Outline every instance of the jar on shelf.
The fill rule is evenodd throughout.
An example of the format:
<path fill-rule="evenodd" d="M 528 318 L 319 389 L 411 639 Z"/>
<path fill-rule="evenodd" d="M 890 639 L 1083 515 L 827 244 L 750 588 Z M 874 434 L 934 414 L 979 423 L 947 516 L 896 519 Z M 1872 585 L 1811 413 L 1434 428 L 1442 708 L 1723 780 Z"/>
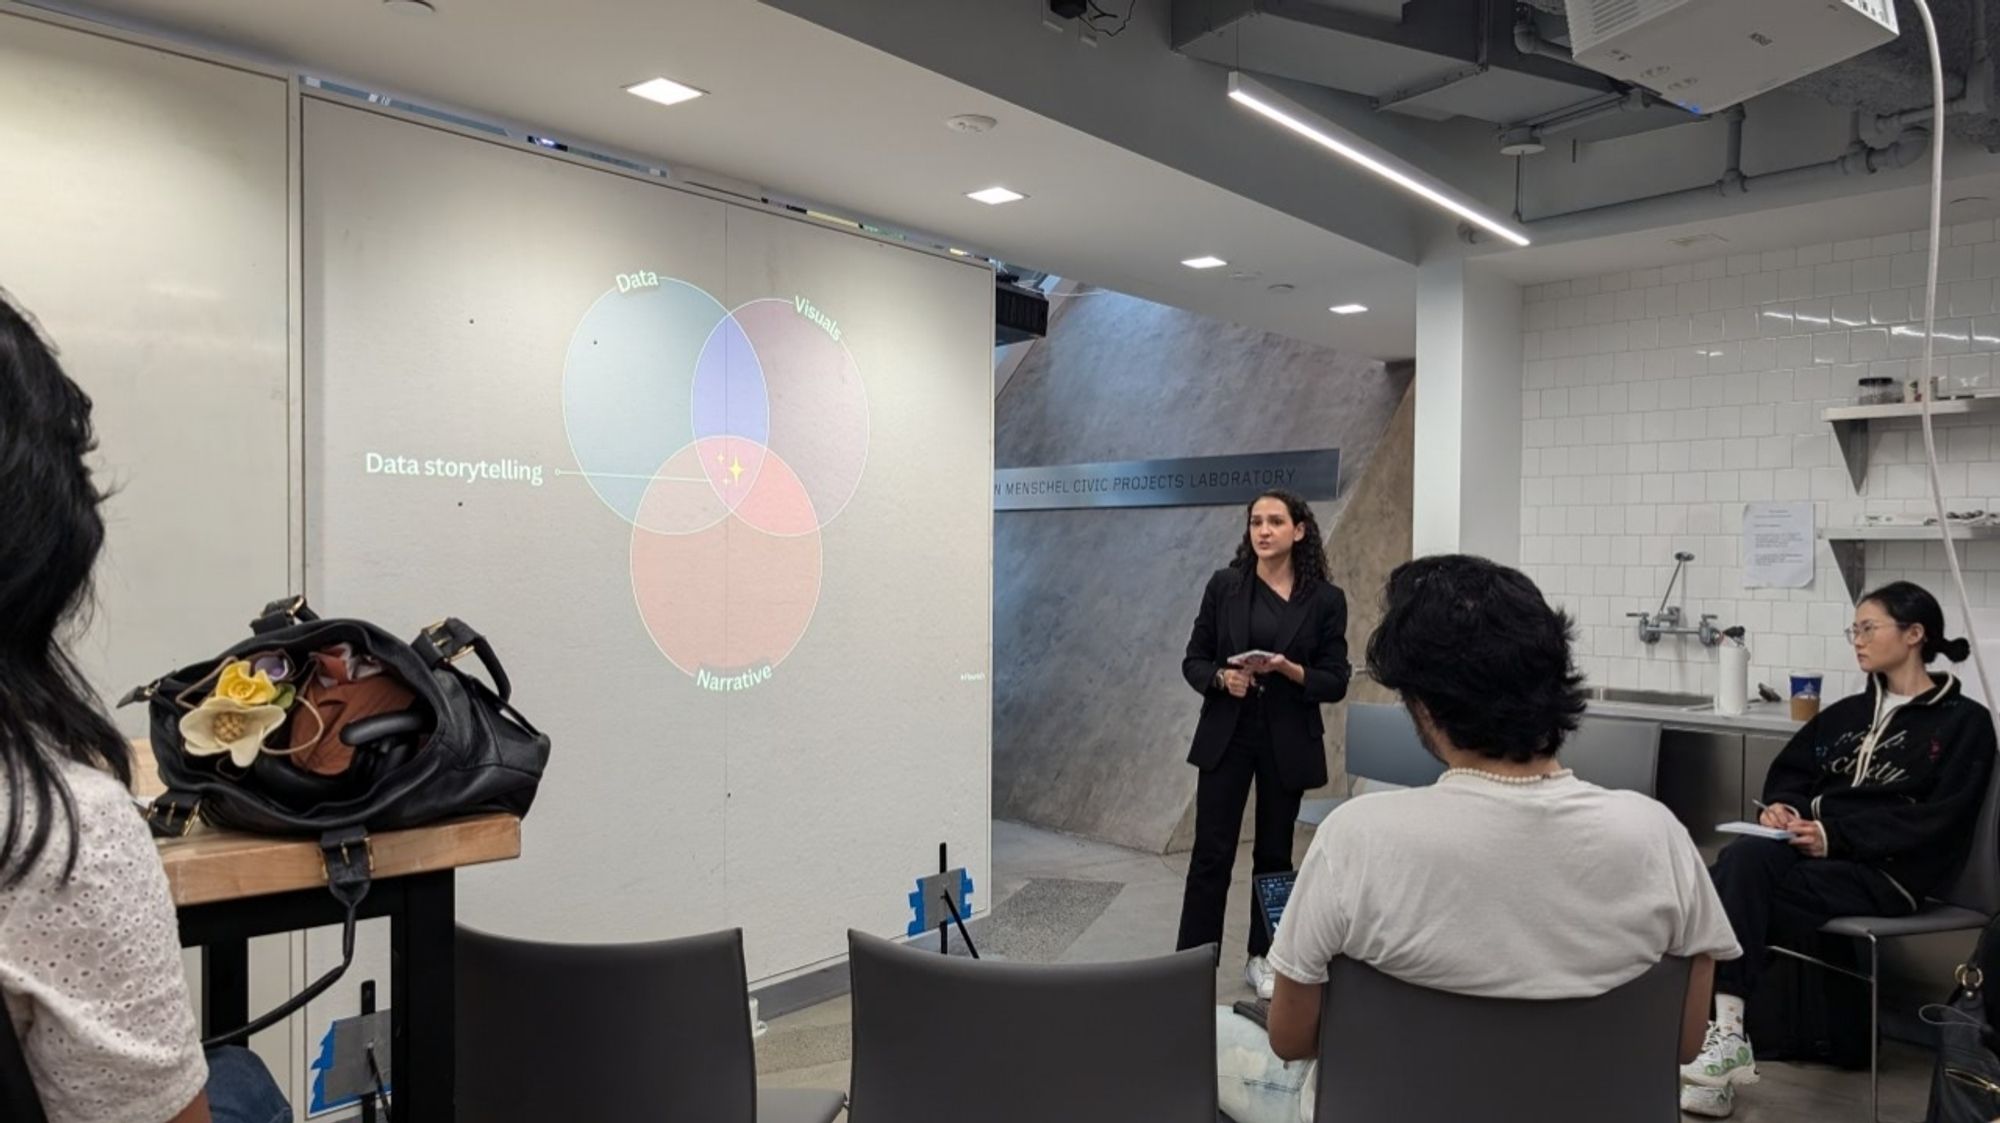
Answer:
<path fill-rule="evenodd" d="M 1865 377 L 1858 380 L 1857 404 L 1862 406 L 1895 404 L 1902 401 L 1902 395 L 1892 378 L 1885 377 Z"/>

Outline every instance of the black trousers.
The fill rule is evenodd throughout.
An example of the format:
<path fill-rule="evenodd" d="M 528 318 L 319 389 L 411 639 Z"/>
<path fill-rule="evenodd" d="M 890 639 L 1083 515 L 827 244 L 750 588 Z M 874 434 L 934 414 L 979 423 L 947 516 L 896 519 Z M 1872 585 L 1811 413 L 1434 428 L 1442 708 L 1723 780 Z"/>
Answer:
<path fill-rule="evenodd" d="M 1257 797 L 1253 858 L 1254 873 L 1290 871 L 1295 827 L 1303 792 L 1287 789 L 1278 778 L 1275 755 L 1268 733 L 1260 728 L 1237 736 L 1215 768 L 1200 773 L 1196 798 L 1195 838 L 1187 877 L 1177 943 L 1180 950 L 1222 941 L 1230 885 L 1246 804 L 1254 782 Z M 1271 938 L 1253 892 L 1249 892 L 1249 954 L 1260 957 L 1268 952 Z"/>
<path fill-rule="evenodd" d="M 1766 964 L 1770 945 L 1776 940 L 1805 950 L 1804 942 L 1826 921 L 1838 916 L 1903 916 L 1915 911 L 1906 897 L 1880 872 L 1858 862 L 1807 858 L 1788 843 L 1744 836 L 1725 848 L 1709 871 L 1744 954 L 1739 959 L 1718 963 L 1715 990 L 1720 993 L 1746 999 L 1753 994 Z"/>

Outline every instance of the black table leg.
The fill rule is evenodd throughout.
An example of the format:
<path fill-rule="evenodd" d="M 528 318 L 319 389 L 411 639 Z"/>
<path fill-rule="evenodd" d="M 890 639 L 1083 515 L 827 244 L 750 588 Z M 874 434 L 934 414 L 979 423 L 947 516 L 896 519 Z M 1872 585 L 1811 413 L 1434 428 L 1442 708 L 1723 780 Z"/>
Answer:
<path fill-rule="evenodd" d="M 455 873 L 450 870 L 402 878 L 406 896 L 401 909 L 392 914 L 392 1019 L 394 1027 L 393 1117 L 400 1123 L 455 1123 Z"/>
<path fill-rule="evenodd" d="M 248 968 L 247 939 L 216 941 L 202 947 L 202 1033 L 204 1038 L 241 1027 L 248 1022 Z"/>

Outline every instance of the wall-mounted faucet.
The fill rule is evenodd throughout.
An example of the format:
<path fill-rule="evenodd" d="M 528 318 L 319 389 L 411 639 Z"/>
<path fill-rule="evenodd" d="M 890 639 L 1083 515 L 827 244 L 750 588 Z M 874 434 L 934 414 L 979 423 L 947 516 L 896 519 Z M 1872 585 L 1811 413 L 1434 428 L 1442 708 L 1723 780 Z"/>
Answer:
<path fill-rule="evenodd" d="M 1716 615 L 1702 614 L 1696 627 L 1686 627 L 1684 612 L 1680 605 L 1669 605 L 1675 583 L 1680 580 L 1686 564 L 1695 559 L 1691 552 L 1680 551 L 1675 554 L 1677 564 L 1664 593 L 1659 608 L 1654 612 L 1627 613 L 1627 617 L 1636 619 L 1639 635 L 1643 643 L 1650 645 L 1657 644 L 1664 635 L 1694 635 L 1703 646 L 1716 647 L 1722 642 L 1723 632 L 1715 626 Z"/>

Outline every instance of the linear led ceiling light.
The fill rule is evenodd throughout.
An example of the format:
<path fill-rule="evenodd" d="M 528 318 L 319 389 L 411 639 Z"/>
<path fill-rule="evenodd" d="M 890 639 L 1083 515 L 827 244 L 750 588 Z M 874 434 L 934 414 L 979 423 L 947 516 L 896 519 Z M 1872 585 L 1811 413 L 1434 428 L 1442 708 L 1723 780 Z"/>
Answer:
<path fill-rule="evenodd" d="M 1229 74 L 1228 97 L 1272 121 L 1416 195 L 1517 246 L 1529 246 L 1530 238 L 1514 224 L 1489 216 L 1464 195 L 1393 154 L 1275 92 L 1239 72 Z"/>

